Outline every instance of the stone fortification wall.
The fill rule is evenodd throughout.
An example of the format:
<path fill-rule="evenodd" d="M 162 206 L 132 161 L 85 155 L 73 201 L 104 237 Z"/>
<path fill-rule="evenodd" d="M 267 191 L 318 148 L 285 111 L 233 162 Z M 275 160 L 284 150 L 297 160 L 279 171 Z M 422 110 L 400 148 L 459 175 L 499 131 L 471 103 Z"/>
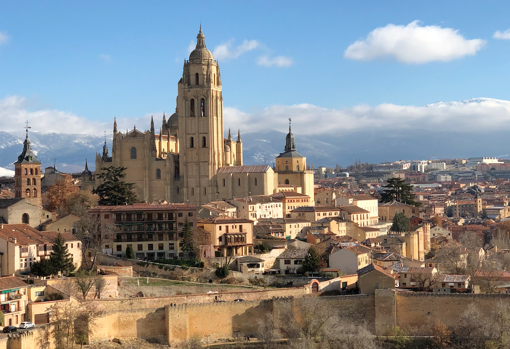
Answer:
<path fill-rule="evenodd" d="M 230 292 L 248 292 L 254 288 L 250 287 L 246 287 L 239 286 L 237 287 L 220 284 L 194 284 L 167 286 L 139 286 L 123 281 L 119 289 L 119 297 L 125 298 L 134 296 L 141 291 L 145 297 L 159 297 L 188 294 L 202 294 L 210 291 L 219 293 Z"/>
<path fill-rule="evenodd" d="M 374 329 L 374 296 L 359 295 L 361 296 L 324 297 L 305 297 L 299 298 L 287 297 L 239 302 L 232 302 L 201 304 L 194 304 L 166 306 L 165 311 L 166 330 L 169 345 L 174 345 L 195 336 L 216 340 L 232 337 L 236 335 L 243 336 L 247 334 L 253 335 L 257 333 L 261 322 L 267 322 L 270 317 L 274 322 L 274 330 L 278 332 L 287 327 L 288 315 L 299 317 L 299 312 L 306 302 L 320 302 L 329 309 L 335 309 L 335 314 L 340 319 L 347 319 L 351 322 L 358 323 L 366 323 L 370 329 Z"/>

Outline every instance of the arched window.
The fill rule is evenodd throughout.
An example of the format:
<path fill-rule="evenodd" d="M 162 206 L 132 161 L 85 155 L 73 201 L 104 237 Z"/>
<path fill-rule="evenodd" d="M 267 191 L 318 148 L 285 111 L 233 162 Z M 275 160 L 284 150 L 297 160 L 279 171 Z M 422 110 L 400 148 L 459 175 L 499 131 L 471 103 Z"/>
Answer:
<path fill-rule="evenodd" d="M 289 166 L 287 164 L 285 167 L 286 172 L 287 171 L 289 170 Z"/>
<path fill-rule="evenodd" d="M 24 174 L 27 175 L 27 169 L 25 168 L 24 170 Z"/>
<path fill-rule="evenodd" d="M 207 144 L 206 146 L 206 138 L 204 135 L 202 138 L 202 147 L 205 148 L 206 148 Z"/>
<path fill-rule="evenodd" d="M 286 179 L 285 182 L 285 184 L 290 184 L 290 183 L 289 179 Z"/>
<path fill-rule="evenodd" d="M 35 175 L 38 175 L 38 169 L 36 167 L 35 171 Z"/>
<path fill-rule="evenodd" d="M 30 175 L 33 175 L 33 169 L 32 168 L 30 169 L 29 170 Z"/>
<path fill-rule="evenodd" d="M 30 189 L 26 189 L 26 197 L 29 198 L 31 197 L 31 193 Z"/>
<path fill-rule="evenodd" d="M 132 147 L 131 150 L 131 159 L 137 159 L 137 149 L 134 147 Z"/>
<path fill-rule="evenodd" d="M 29 215 L 26 213 L 25 212 L 22 216 L 22 223 L 27 224 L 29 224 Z"/>
<path fill-rule="evenodd" d="M 213 74 L 213 84 L 216 85 L 216 74 Z"/>
<path fill-rule="evenodd" d="M 192 99 L 190 101 L 190 116 L 193 117 L 195 116 L 195 101 L 196 100 Z"/>
<path fill-rule="evenodd" d="M 156 179 L 161 179 L 161 171 L 162 170 L 158 169 L 156 171 Z"/>
<path fill-rule="evenodd" d="M 36 179 L 34 179 L 36 178 L 32 179 L 32 185 L 36 185 Z"/>
<path fill-rule="evenodd" d="M 199 74 L 197 73 L 195 73 L 195 85 L 199 85 Z"/>
<path fill-rule="evenodd" d="M 194 137 L 190 137 L 190 148 L 194 148 Z"/>
<path fill-rule="evenodd" d="M 258 184 L 258 180 L 256 177 L 254 180 L 255 186 L 259 185 Z"/>
<path fill-rule="evenodd" d="M 194 191 L 195 193 L 193 186 L 191 189 L 191 196 L 194 196 Z"/>
<path fill-rule="evenodd" d="M 27 185 L 30 185 L 31 183 L 31 182 L 30 178 L 27 178 Z"/>
<path fill-rule="evenodd" d="M 299 165 L 296 165 L 296 171 L 299 171 Z"/>
<path fill-rule="evenodd" d="M 241 180 L 242 179 L 238 178 L 238 186 L 241 186 Z"/>
<path fill-rule="evenodd" d="M 36 198 L 37 196 L 37 189 L 33 189 L 33 197 Z"/>
<path fill-rule="evenodd" d="M 205 99 L 203 98 L 201 98 L 200 103 L 200 108 L 201 116 L 203 117 L 207 116 L 205 114 Z"/>
<path fill-rule="evenodd" d="M 206 187 L 204 187 L 203 190 L 203 194 L 206 195 L 207 193 Z"/>

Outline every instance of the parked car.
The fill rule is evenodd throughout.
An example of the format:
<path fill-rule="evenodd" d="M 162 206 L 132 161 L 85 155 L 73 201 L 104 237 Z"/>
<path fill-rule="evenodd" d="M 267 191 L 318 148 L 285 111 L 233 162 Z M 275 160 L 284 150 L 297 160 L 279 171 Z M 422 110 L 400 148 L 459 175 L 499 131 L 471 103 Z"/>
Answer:
<path fill-rule="evenodd" d="M 15 332 L 17 331 L 17 327 L 13 326 L 5 326 L 3 329 L 3 333 L 8 333 Z"/>
<path fill-rule="evenodd" d="M 19 327 L 21 329 L 28 329 L 33 328 L 36 326 L 33 323 L 29 322 L 22 322 Z"/>

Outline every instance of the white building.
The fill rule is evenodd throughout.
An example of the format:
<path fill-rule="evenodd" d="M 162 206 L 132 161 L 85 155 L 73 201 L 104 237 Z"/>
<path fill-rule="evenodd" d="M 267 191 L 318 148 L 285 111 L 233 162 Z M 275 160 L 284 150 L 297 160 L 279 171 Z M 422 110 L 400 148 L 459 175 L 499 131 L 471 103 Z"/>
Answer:
<path fill-rule="evenodd" d="M 466 164 L 467 167 L 475 167 L 476 165 L 485 164 L 500 164 L 504 162 L 500 162 L 496 157 L 474 157 L 472 158 L 468 158 L 468 162 Z"/>
<path fill-rule="evenodd" d="M 283 218 L 283 203 L 270 196 L 262 195 L 257 195 L 244 198 L 236 198 L 229 203 L 237 207 L 237 217 L 240 218 L 249 219 L 256 222 L 260 219 Z"/>
<path fill-rule="evenodd" d="M 336 205 L 339 206 L 353 205 L 363 209 L 369 212 L 368 225 L 374 225 L 378 223 L 379 218 L 378 207 L 379 207 L 377 199 L 369 195 L 354 195 L 350 196 L 337 196 L 336 201 Z"/>

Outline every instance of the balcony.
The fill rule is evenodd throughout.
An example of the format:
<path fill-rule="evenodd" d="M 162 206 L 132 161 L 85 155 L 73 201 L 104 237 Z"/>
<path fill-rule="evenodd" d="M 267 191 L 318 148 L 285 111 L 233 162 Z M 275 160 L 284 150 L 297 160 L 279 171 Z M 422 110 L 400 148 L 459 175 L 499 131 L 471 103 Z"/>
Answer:
<path fill-rule="evenodd" d="M 224 234 L 225 244 L 225 246 L 241 246 L 246 245 L 246 233 L 227 233 L 229 234 Z"/>
<path fill-rule="evenodd" d="M 9 295 L 8 299 L 10 300 L 14 300 L 21 299 L 22 295 L 20 294 L 12 294 L 14 295 Z"/>

